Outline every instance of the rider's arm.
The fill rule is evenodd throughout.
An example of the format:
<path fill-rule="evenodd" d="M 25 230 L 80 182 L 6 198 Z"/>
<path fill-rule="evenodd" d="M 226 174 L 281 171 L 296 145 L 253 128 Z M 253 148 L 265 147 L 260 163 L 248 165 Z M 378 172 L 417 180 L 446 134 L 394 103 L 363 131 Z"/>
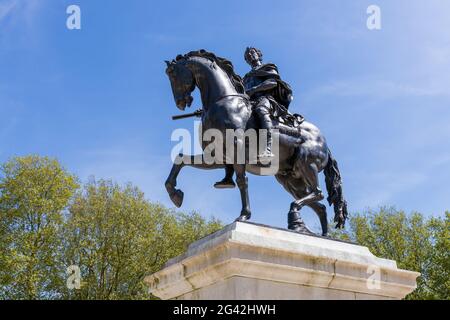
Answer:
<path fill-rule="evenodd" d="M 250 96 L 258 92 L 262 92 L 271 90 L 277 87 L 277 81 L 274 79 L 269 79 L 258 85 L 253 87 L 247 91 L 247 94 Z"/>

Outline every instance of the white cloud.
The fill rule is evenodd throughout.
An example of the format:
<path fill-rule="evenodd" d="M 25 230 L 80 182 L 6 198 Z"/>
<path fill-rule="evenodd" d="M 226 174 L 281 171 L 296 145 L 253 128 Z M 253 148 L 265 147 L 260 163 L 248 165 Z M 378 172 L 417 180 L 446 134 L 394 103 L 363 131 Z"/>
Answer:
<path fill-rule="evenodd" d="M 2 3 L 0 3 L 0 22 L 7 16 L 8 16 L 13 9 L 17 4 L 17 0 L 13 0 L 9 1 L 6 1 Z"/>
<path fill-rule="evenodd" d="M 425 97 L 450 96 L 450 89 L 441 82 L 436 82 L 419 85 L 415 85 L 407 82 L 401 83 L 388 80 L 360 78 L 358 79 L 354 79 L 338 81 L 318 87 L 317 87 L 309 92 L 305 93 L 305 97 L 310 99 L 326 95 L 346 97 L 363 96 L 363 97 L 381 99 L 404 97 Z"/>
<path fill-rule="evenodd" d="M 36 20 L 39 12 L 43 5 L 44 1 L 40 0 L 4 0 L 0 5 L 0 24 L 3 24 L 0 30 L 0 35 L 1 33 L 5 34 L 8 33 L 19 25 L 27 28 L 31 28 Z M 2 23 L 6 21 L 6 18 L 9 18 L 7 23 Z"/>
<path fill-rule="evenodd" d="M 367 207 L 377 207 L 392 204 L 399 195 L 424 184 L 430 177 L 427 173 L 406 171 L 394 171 L 390 172 L 383 168 L 382 170 L 371 173 L 363 173 L 349 174 L 347 177 L 347 181 L 359 181 L 364 184 L 357 187 L 351 204 L 353 210 L 361 210 Z"/>

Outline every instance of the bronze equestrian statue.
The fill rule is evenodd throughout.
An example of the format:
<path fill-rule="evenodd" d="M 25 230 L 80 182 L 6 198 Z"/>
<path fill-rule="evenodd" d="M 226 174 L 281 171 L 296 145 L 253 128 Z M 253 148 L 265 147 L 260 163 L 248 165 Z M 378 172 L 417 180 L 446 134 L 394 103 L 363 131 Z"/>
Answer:
<path fill-rule="evenodd" d="M 201 115 L 203 132 L 212 129 L 221 132 L 225 138 L 227 130 L 269 129 L 267 149 L 259 154 L 258 159 L 277 159 L 276 171 L 272 173 L 278 181 L 295 199 L 291 204 L 288 216 L 288 228 L 295 231 L 311 233 L 300 217 L 300 209 L 307 206 L 314 210 L 320 219 L 323 237 L 328 234 L 328 225 L 326 207 L 319 202 L 325 199 L 319 185 L 318 174 L 324 170 L 329 204 L 334 206 L 336 228 L 343 228 L 348 215 L 346 202 L 343 195 L 341 176 L 336 162 L 332 156 L 325 139 L 317 127 L 298 116 L 287 112 L 292 92 L 289 86 L 280 79 L 275 65 L 270 64 L 263 67 L 261 61 L 262 53 L 254 48 L 248 48 L 245 55 L 246 59 L 252 66 L 252 71 L 242 80 L 235 72 L 230 61 L 205 50 L 193 51 L 167 62 L 166 72 L 170 80 L 176 106 L 183 111 L 193 103 L 191 94 L 197 86 L 200 90 L 202 105 Z M 227 177 L 217 185 L 231 183 L 233 174 L 236 173 L 236 182 L 241 195 L 242 209 L 237 221 L 245 221 L 250 219 L 251 213 L 248 192 L 247 172 L 258 175 L 263 175 L 262 170 L 267 165 L 248 161 L 244 163 L 225 157 L 220 161 L 213 163 L 205 160 L 204 154 L 191 156 L 180 154 L 175 161 L 165 185 L 171 199 L 178 208 L 182 205 L 184 193 L 176 188 L 178 174 L 185 165 L 205 170 L 217 169 L 226 169 Z M 248 143 L 244 137 L 233 140 L 234 155 Z M 278 148 L 271 149 L 271 141 L 274 137 L 279 143 Z M 203 151 L 207 148 L 209 143 L 202 141 Z"/>

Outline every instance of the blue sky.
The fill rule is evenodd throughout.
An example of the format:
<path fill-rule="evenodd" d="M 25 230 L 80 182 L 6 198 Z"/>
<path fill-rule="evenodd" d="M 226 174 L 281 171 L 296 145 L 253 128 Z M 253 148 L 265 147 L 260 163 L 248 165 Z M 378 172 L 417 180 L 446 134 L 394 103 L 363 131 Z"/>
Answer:
<path fill-rule="evenodd" d="M 174 122 L 169 117 L 177 112 L 173 100 L 163 61 L 189 51 L 204 48 L 232 60 L 238 73 L 242 75 L 249 70 L 243 59 L 243 51 L 247 45 L 257 46 L 264 52 L 265 60 L 276 63 L 284 79 L 293 86 L 295 98 L 291 108 L 321 128 L 340 166 L 344 181 L 344 189 L 351 213 L 388 204 L 409 211 L 417 210 L 428 215 L 441 215 L 450 208 L 450 57 L 450 1 L 434 0 L 252 1 L 151 1 L 143 0 L 115 1 L 87 0 L 0 0 L 0 162 L 16 155 L 37 154 L 55 157 L 84 181 L 91 175 L 123 182 L 131 181 L 144 190 L 148 199 L 171 206 L 162 184 L 170 171 L 171 132 L 181 127 L 193 130 L 193 120 Z M 238 190 L 217 191 L 211 187 L 224 173 L 186 169 L 179 178 L 179 185 L 185 192 L 184 210 L 197 210 L 206 216 L 213 215 L 229 223 L 240 213 L 240 201 Z M 271 178 L 250 176 L 250 192 L 254 221 L 284 227 L 291 197 Z M 381 7 L 383 29 L 373 32 L 366 28 L 366 9 L 372 3 Z M 72 4 L 80 5 L 82 14 L 82 30 L 66 29 L 66 7 Z M 317 230 L 318 224 L 314 215 L 305 209 L 305 220 Z"/>

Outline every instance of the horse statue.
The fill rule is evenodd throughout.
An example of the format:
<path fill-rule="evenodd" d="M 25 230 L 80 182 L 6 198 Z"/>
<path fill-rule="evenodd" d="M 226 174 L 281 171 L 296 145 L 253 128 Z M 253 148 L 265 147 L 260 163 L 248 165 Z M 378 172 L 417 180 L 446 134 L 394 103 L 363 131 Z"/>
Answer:
<path fill-rule="evenodd" d="M 298 128 L 287 127 L 274 118 L 273 121 L 274 135 L 278 135 L 279 147 L 273 150 L 277 163 L 277 169 L 270 173 L 295 199 L 291 204 L 288 216 L 288 229 L 303 233 L 311 233 L 300 217 L 300 210 L 305 206 L 309 207 L 319 216 L 323 237 L 328 235 L 328 226 L 326 206 L 320 203 L 324 197 L 319 185 L 318 173 L 324 171 L 329 204 L 334 206 L 336 228 L 343 228 L 347 218 L 347 204 L 343 197 L 341 176 L 336 162 L 332 156 L 325 139 L 316 126 L 306 121 L 301 122 Z M 234 71 L 232 63 L 226 59 L 218 57 L 210 52 L 200 50 L 190 52 L 184 55 L 178 55 L 173 61 L 166 61 L 167 66 L 166 73 L 169 77 L 176 106 L 183 111 L 193 103 L 191 94 L 197 87 L 201 93 L 202 111 L 201 115 L 203 132 L 212 128 L 226 136 L 226 130 L 242 130 L 257 129 L 258 125 L 252 114 L 252 104 L 245 92 L 241 79 Z M 230 165 L 234 169 L 242 203 L 242 211 L 236 221 L 245 221 L 250 219 L 251 213 L 249 200 L 247 172 L 257 175 L 263 175 L 262 170 L 266 165 L 245 160 L 243 163 L 227 158 L 217 162 L 205 161 L 204 154 L 196 155 L 179 154 L 175 160 L 165 186 L 170 198 L 177 207 L 182 206 L 184 194 L 181 190 L 176 189 L 178 176 L 182 168 L 186 166 L 207 170 L 216 169 L 225 169 Z M 245 137 L 237 137 L 232 144 L 236 151 L 247 143 Z M 202 147 L 204 151 L 208 144 L 202 141 Z"/>

